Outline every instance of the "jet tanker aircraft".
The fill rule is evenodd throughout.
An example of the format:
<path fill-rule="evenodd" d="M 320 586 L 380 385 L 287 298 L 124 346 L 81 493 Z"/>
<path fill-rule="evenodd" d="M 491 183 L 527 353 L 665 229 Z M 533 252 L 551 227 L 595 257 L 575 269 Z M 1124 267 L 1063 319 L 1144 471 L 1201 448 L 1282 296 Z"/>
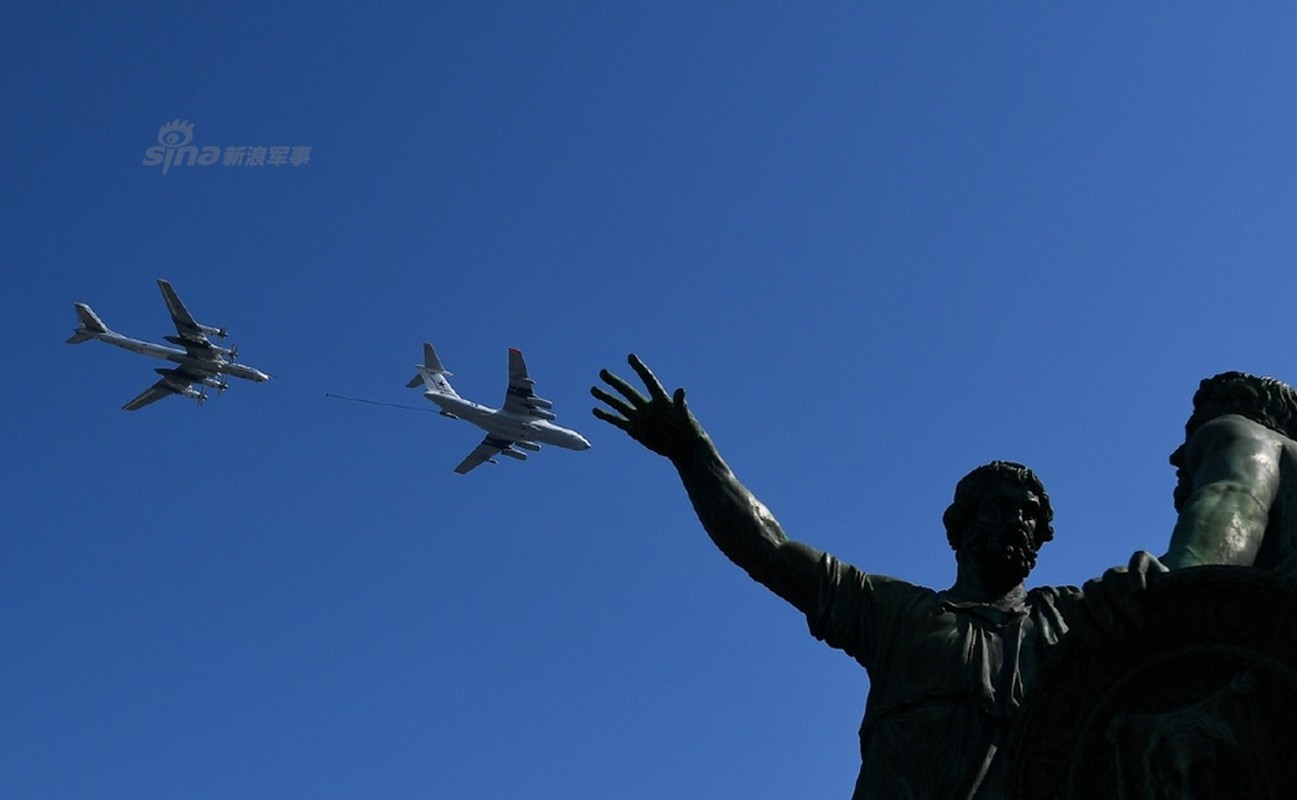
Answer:
<path fill-rule="evenodd" d="M 200 404 L 206 399 L 206 388 L 210 387 L 222 392 L 229 387 L 220 376 L 229 375 L 259 382 L 267 381 L 271 377 L 260 370 L 236 362 L 237 347 L 225 348 L 211 343 L 206 336 L 211 335 L 223 340 L 226 336 L 226 330 L 197 323 L 180 299 L 168 281 L 158 278 L 158 284 L 177 330 L 178 336 L 165 336 L 165 340 L 180 347 L 174 347 L 133 339 L 110 330 L 86 303 L 74 304 L 80 323 L 67 343 L 76 344 L 95 339 L 141 354 L 170 361 L 178 365 L 173 368 L 159 368 L 154 371 L 161 375 L 160 380 L 123 406 L 124 410 L 133 411 L 172 394 L 177 394 L 194 399 Z M 194 389 L 195 383 L 203 388 Z"/>
<path fill-rule="evenodd" d="M 534 382 L 529 376 L 521 351 L 515 348 L 509 349 L 509 381 L 503 409 L 495 409 L 461 398 L 446 379 L 451 373 L 445 369 L 432 345 L 424 343 L 424 364 L 417 366 L 419 373 L 406 385 L 410 388 L 425 387 L 424 396 L 440 407 L 442 416 L 466 420 L 487 431 L 486 437 L 453 471 L 463 475 L 484 462 L 497 463 L 494 458 L 497 454 L 524 461 L 528 456 L 522 450 L 537 452 L 542 443 L 579 451 L 590 448 L 589 442 L 577 432 L 555 425 L 551 402 L 534 394 Z"/>

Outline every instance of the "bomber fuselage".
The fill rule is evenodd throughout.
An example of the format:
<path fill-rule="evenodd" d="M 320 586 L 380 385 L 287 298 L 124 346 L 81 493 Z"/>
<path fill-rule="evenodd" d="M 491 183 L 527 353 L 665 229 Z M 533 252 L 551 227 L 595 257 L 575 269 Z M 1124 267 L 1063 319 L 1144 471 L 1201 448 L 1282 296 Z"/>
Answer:
<path fill-rule="evenodd" d="M 105 332 L 90 333 L 98 340 L 139 354 L 166 360 L 192 369 L 197 372 L 228 374 L 237 377 L 258 382 L 269 381 L 269 375 L 257 369 L 240 363 L 227 361 L 214 351 L 211 359 L 196 358 L 186 350 L 136 339 L 109 331 Z"/>

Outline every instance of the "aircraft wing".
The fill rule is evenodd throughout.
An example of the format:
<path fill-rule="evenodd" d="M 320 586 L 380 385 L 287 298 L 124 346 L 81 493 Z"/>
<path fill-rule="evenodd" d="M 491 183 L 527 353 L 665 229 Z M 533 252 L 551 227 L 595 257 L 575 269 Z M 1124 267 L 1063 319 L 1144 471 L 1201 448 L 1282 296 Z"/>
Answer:
<path fill-rule="evenodd" d="M 157 281 L 177 331 L 180 344 L 193 352 L 194 348 L 204 354 L 211 349 L 211 343 L 206 337 L 204 327 L 199 324 L 185 306 L 169 282 L 163 279 Z"/>
<path fill-rule="evenodd" d="M 162 369 L 155 370 L 162 376 L 160 380 L 123 406 L 124 410 L 133 411 L 173 394 L 181 394 L 202 400 L 202 394 L 191 387 L 194 382 L 203 380 L 205 376 L 182 368 Z"/>
<path fill-rule="evenodd" d="M 506 414 L 529 419 L 553 420 L 556 416 L 549 410 L 552 406 L 551 402 L 536 395 L 533 390 L 534 382 L 530 377 L 521 351 L 516 348 L 509 348 L 509 382 L 503 409 Z"/>
<path fill-rule="evenodd" d="M 123 406 L 123 410 L 134 411 L 172 394 L 176 393 L 168 383 L 167 379 L 163 378 Z"/>
<path fill-rule="evenodd" d="M 509 440 L 488 435 L 453 471 L 459 474 L 465 474 L 485 462 L 496 463 L 494 457 L 504 450 L 508 449 L 513 443 Z"/>

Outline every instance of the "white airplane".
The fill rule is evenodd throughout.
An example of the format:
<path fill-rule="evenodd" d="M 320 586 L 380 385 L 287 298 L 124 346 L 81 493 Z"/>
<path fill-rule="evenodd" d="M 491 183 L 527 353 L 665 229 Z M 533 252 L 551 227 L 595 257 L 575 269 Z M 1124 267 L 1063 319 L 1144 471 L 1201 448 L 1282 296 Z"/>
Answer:
<path fill-rule="evenodd" d="M 164 339 L 184 349 L 134 339 L 110 330 L 86 303 L 74 304 L 80 323 L 67 343 L 76 344 L 95 339 L 141 354 L 174 362 L 178 367 L 155 369 L 162 376 L 160 380 L 123 406 L 124 410 L 133 411 L 172 394 L 177 394 L 194 399 L 201 405 L 206 398 L 206 387 L 212 387 L 223 393 L 229 386 L 220 379 L 223 374 L 260 382 L 268 380 L 271 376 L 254 368 L 236 362 L 237 347 L 225 348 L 212 344 L 206 337 L 212 335 L 224 340 L 227 331 L 197 323 L 181 301 L 169 282 L 158 278 L 159 286 L 178 333 Z M 195 384 L 202 385 L 202 389 L 194 389 Z"/>
<path fill-rule="evenodd" d="M 406 385 L 410 388 L 425 387 L 424 396 L 440 407 L 442 416 L 465 420 L 487 431 L 486 437 L 453 471 L 463 475 L 484 462 L 497 463 L 494 458 L 497 454 L 524 461 L 528 457 L 522 450 L 537 452 L 542 443 L 579 451 L 589 449 L 590 443 L 577 432 L 555 425 L 551 402 L 534 394 L 534 382 L 529 376 L 521 351 L 515 348 L 509 349 L 509 382 L 503 409 L 495 409 L 461 398 L 446 379 L 450 372 L 445 369 L 432 345 L 424 342 L 424 363 L 417 366 L 419 373 Z"/>

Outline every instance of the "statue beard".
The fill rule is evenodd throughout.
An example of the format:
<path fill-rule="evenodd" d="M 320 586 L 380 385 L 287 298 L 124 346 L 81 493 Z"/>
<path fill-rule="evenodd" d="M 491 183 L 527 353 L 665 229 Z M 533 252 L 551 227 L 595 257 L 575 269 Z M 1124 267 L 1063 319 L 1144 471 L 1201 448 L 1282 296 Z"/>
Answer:
<path fill-rule="evenodd" d="M 1177 512 L 1181 511 L 1183 507 L 1193 493 L 1194 489 L 1192 482 L 1178 470 L 1177 473 L 1177 483 L 1173 492 L 1173 501 L 1174 507 Z"/>
<path fill-rule="evenodd" d="M 969 531 L 965 543 L 971 561 L 976 565 L 984 584 L 999 591 L 1007 591 L 1023 582 L 1036 564 L 1036 549 L 1028 530 L 1013 526 L 991 528 L 974 525 Z"/>

